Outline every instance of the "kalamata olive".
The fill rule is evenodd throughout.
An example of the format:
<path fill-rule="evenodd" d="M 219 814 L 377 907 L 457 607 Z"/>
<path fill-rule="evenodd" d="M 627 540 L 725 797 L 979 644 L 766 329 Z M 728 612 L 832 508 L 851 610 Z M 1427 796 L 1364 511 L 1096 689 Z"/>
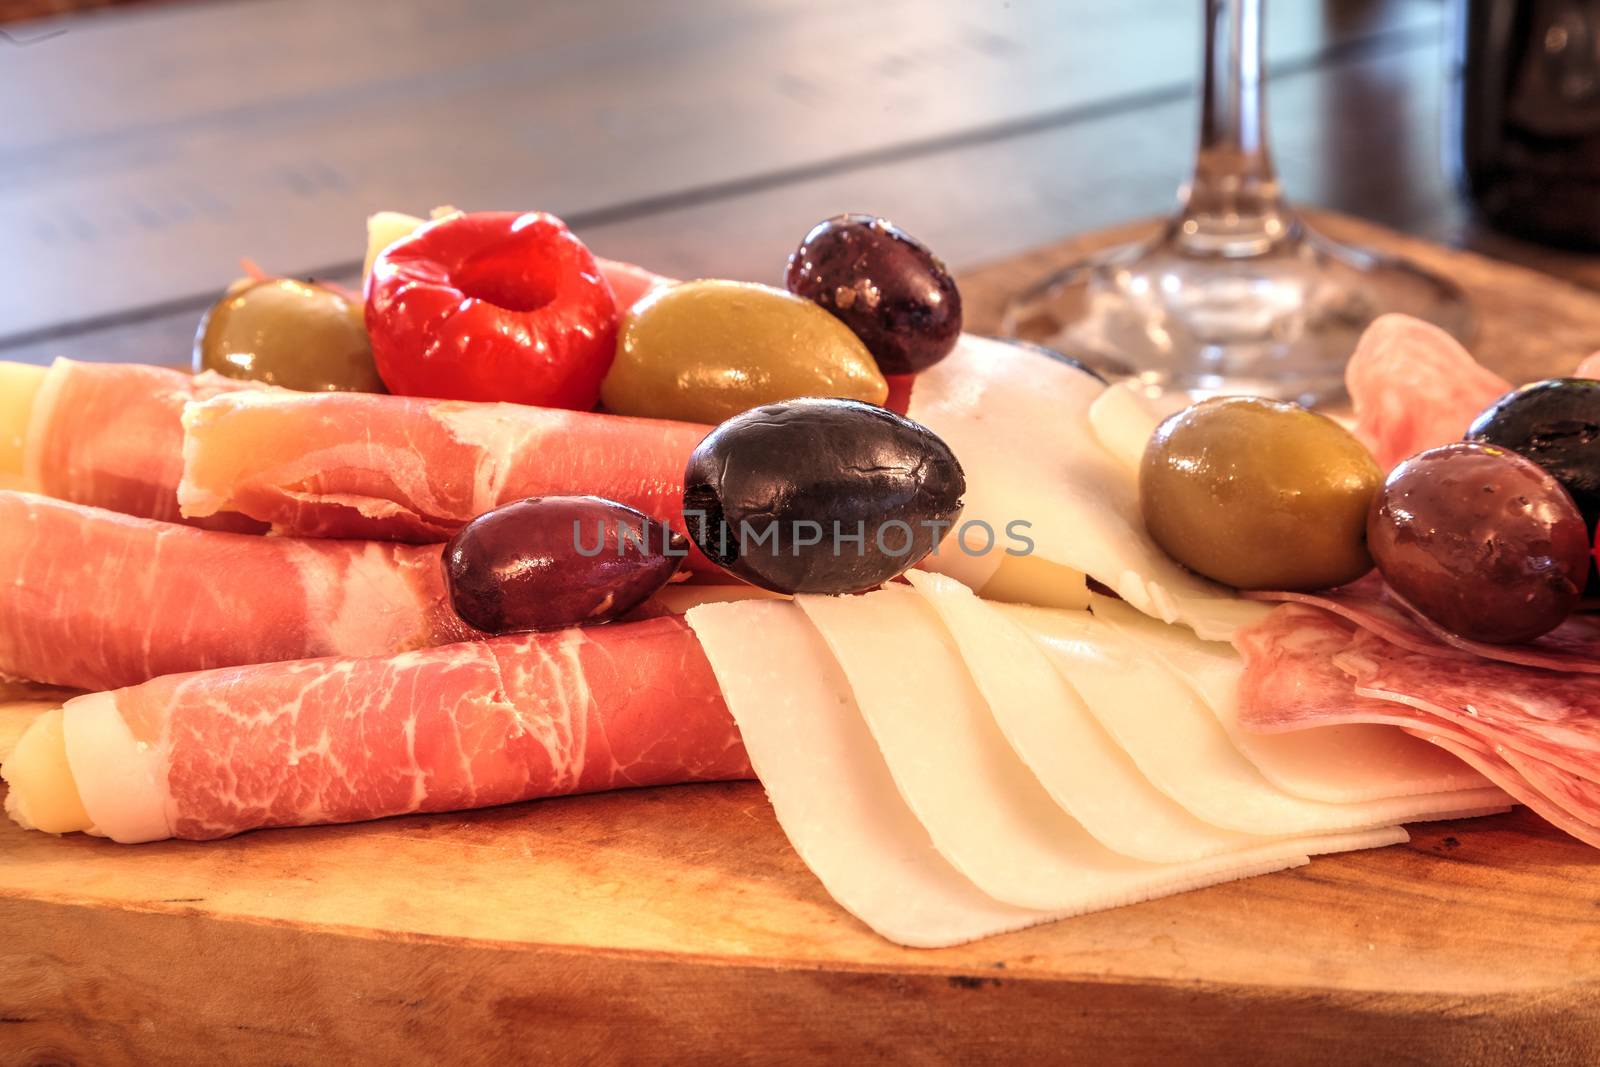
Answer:
<path fill-rule="evenodd" d="M 615 360 L 602 384 L 601 399 L 607 410 L 622 414 L 715 423 L 755 406 L 803 396 L 837 396 L 881 404 L 887 397 L 887 384 L 864 346 L 846 326 L 814 304 L 772 287 L 724 280 L 698 280 L 663 288 L 643 298 L 622 318 Z"/>
<path fill-rule="evenodd" d="M 853 593 L 873 588 L 914 566 L 938 544 L 960 514 L 965 484 L 962 469 L 947 445 L 928 429 L 878 406 L 848 400 L 807 398 L 757 408 L 728 420 L 711 432 L 690 456 L 685 479 L 684 516 L 690 535 L 711 559 L 751 583 L 782 593 Z"/>
<path fill-rule="evenodd" d="M 1468 430 L 1465 439 L 1499 446 L 1520 454 L 1544 468 L 1567 489 L 1592 529 L 1600 518 L 1600 380 L 1570 378 L 1539 381 L 1510 392 L 1481 413 Z"/>
<path fill-rule="evenodd" d="M 921 243 L 885 219 L 863 214 L 844 214 L 815 225 L 789 259 L 785 282 L 788 290 L 820 305 L 844 322 L 863 341 L 885 375 L 916 374 L 943 359 L 956 345 L 963 324 L 960 293 L 945 266 Z"/>
<path fill-rule="evenodd" d="M 1375 499 L 1368 523 L 1368 539 L 1379 569 L 1392 588 L 1419 611 L 1449 631 L 1470 639 L 1493 643 L 1525 642 L 1558 626 L 1578 605 L 1589 562 L 1589 544 L 1584 522 L 1568 492 L 1541 467 L 1514 452 L 1481 443 L 1456 443 L 1425 451 L 1395 467 Z"/>
<path fill-rule="evenodd" d="M 608 622 L 629 612 L 671 580 L 688 552 L 687 539 L 629 506 L 590 496 L 552 496 L 516 501 L 485 513 L 459 530 L 445 548 L 444 566 L 451 603 L 462 619 L 477 629 L 494 634 Z"/>
<path fill-rule="evenodd" d="M 1366 573 L 1373 565 L 1365 544 L 1366 516 L 1382 475 L 1369 452 L 1335 421 L 1294 404 L 1253 397 L 1220 397 L 1198 403 L 1162 421 L 1145 448 L 1140 471 L 1140 505 L 1150 535 L 1173 558 L 1198 573 L 1237 588 L 1307 590 L 1341 585 Z"/>
<path fill-rule="evenodd" d="M 280 278 L 236 283 L 204 316 L 197 332 L 194 349 L 194 370 L 212 370 L 229 377 L 256 380 L 300 391 L 386 391 L 375 366 L 361 302 L 330 286 Z"/>

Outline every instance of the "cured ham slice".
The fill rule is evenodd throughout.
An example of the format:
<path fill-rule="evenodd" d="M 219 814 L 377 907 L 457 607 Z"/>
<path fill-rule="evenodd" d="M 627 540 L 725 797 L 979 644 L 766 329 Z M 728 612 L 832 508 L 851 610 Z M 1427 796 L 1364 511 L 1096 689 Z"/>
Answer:
<path fill-rule="evenodd" d="M 1252 599 L 1307 604 L 1333 612 L 1395 645 L 1437 657 L 1467 661 L 1485 659 L 1550 670 L 1600 674 L 1600 617 L 1576 614 L 1553 631 L 1533 641 L 1518 645 L 1496 645 L 1472 641 L 1449 632 L 1414 610 L 1375 574 L 1338 589 L 1319 593 L 1255 592 L 1245 594 Z"/>
<path fill-rule="evenodd" d="M 1600 784 L 1596 784 L 1600 739 L 1595 712 L 1600 711 L 1600 678 L 1585 674 L 1559 673 L 1494 661 L 1467 661 L 1402 647 L 1319 608 L 1289 603 L 1236 639 L 1247 664 L 1241 689 L 1242 721 L 1252 729 L 1280 731 L 1337 723 L 1374 722 L 1398 725 L 1457 756 L 1549 821 L 1590 843 L 1600 843 Z"/>
<path fill-rule="evenodd" d="M 309 660 L 159 678 L 135 687 L 72 699 L 60 712 L 61 754 L 94 832 L 128 843 L 172 837 L 204 840 L 258 828 L 356 821 L 417 812 L 456 811 L 545 797 L 629 787 L 749 777 L 744 747 L 699 644 L 682 619 L 663 619 L 451 645 L 389 657 Z M 8 812 L 27 819 L 33 783 L 48 775 L 39 763 L 22 768 L 7 764 Z"/>
<path fill-rule="evenodd" d="M 1120 602 L 1097 596 L 1092 600 L 1092 613 L 1149 653 L 1198 693 L 1227 734 L 1230 741 L 1273 785 L 1295 796 L 1332 803 L 1354 803 L 1385 798 L 1483 788 L 1491 784 L 1458 760 L 1392 726 L 1358 722 L 1276 734 L 1251 733 L 1241 726 L 1239 688 L 1244 672 L 1243 658 L 1228 644 L 1201 641 L 1186 631 L 1138 614 Z M 1271 681 L 1293 685 L 1296 671 L 1275 672 Z M 1298 694 L 1292 691 L 1282 698 L 1291 706 L 1297 702 Z"/>
<path fill-rule="evenodd" d="M 97 364 L 58 359 L 51 365 L 31 398 L 22 450 L 20 487 L 59 499 L 167 522 L 187 522 L 213 529 L 260 531 L 264 525 L 239 515 L 180 516 L 176 491 L 182 471 L 182 411 L 188 401 L 262 388 L 208 372 L 198 375 L 143 364 Z"/>
<path fill-rule="evenodd" d="M 619 501 L 681 529 L 682 481 L 689 454 L 708 430 L 699 425 L 506 404 L 487 404 L 349 393 L 304 394 L 263 390 L 219 395 L 188 407 L 179 499 L 186 516 L 205 517 L 233 511 L 270 524 L 276 532 L 303 536 L 368 538 L 422 542 L 445 540 L 469 520 L 499 505 L 529 496 L 557 494 L 596 495 Z"/>
<path fill-rule="evenodd" d="M 1488 405 L 1512 389 L 1511 383 L 1476 362 L 1461 344 L 1439 327 L 1409 316 L 1391 313 L 1379 317 L 1364 331 L 1346 367 L 1346 383 L 1355 413 L 1355 433 L 1370 449 L 1385 471 L 1421 450 L 1461 439 L 1473 419 Z"/>
<path fill-rule="evenodd" d="M 1300 799 L 1275 788 L 1242 756 L 1193 691 L 1105 623 L 1086 613 L 1014 609 L 1096 716 L 1155 786 L 1208 823 L 1258 835 L 1322 833 L 1400 822 L 1457 817 L 1505 805 L 1505 795 L 1492 788 L 1416 796 L 1377 799 L 1358 804 L 1331 804 Z"/>
<path fill-rule="evenodd" d="M 935 610 L 911 590 L 895 585 L 857 598 L 802 596 L 796 600 L 822 636 L 848 681 L 857 704 L 900 792 L 941 855 L 985 893 L 1009 904 L 1055 912 L 1076 912 L 1188 889 L 1292 864 L 1308 849 L 1320 852 L 1370 846 L 1371 837 L 1340 835 L 1317 841 L 1274 842 L 1185 864 L 1149 864 L 1121 856 L 1102 846 L 1052 800 L 1010 749 Z M 902 660 L 917 665 L 913 677 L 884 667 Z M 1382 830 L 1376 840 L 1394 840 L 1393 830 Z"/>
<path fill-rule="evenodd" d="M 1596 352 L 1582 360 L 1575 369 L 1573 376 L 1584 378 L 1600 378 L 1600 352 Z"/>
<path fill-rule="evenodd" d="M 1101 447 L 1090 420 L 1090 410 L 1107 386 L 1086 372 L 1022 347 L 966 335 L 948 357 L 919 376 L 909 416 L 934 430 L 953 450 L 966 472 L 967 487 L 962 522 L 987 522 L 1003 549 L 1013 522 L 1033 544 L 1030 558 L 1094 577 L 1143 613 L 1192 627 L 1207 637 L 1225 639 L 1239 626 L 1260 619 L 1263 610 L 1180 567 L 1149 538 L 1140 513 L 1136 472 Z M 933 567 L 981 590 L 1005 557 L 998 549 L 959 570 L 942 561 Z M 939 556 L 959 558 L 946 541 Z"/>
<path fill-rule="evenodd" d="M 0 673 L 73 688 L 106 689 L 132 685 L 162 675 L 219 667 L 326 656 L 379 655 L 481 636 L 459 620 L 446 601 L 439 546 L 265 537 L 210 531 L 134 517 L 24 493 L 0 491 Z"/>

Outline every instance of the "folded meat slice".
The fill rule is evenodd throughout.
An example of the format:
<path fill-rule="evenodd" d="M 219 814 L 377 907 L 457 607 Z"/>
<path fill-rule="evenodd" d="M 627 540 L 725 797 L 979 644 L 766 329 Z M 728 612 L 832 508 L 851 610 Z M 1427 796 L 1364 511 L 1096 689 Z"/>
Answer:
<path fill-rule="evenodd" d="M 636 786 L 744 778 L 751 774 L 743 746 L 699 643 L 680 618 L 660 618 L 633 623 L 456 644 L 387 657 L 307 660 L 164 677 L 130 688 L 76 698 L 38 720 L 5 767 L 8 812 L 26 824 L 56 830 L 85 829 L 128 843 L 166 838 L 213 839 L 257 828 L 346 822 L 419 812 L 457 811 L 545 797 Z M 34 799 L 59 794 L 60 774 L 69 773 L 88 825 L 65 825 L 40 810 Z"/>
<path fill-rule="evenodd" d="M 689 455 L 709 428 L 693 424 L 505 404 L 474 403 L 351 393 L 302 394 L 268 390 L 222 394 L 189 406 L 184 415 L 183 477 L 177 492 L 185 515 L 196 518 L 233 511 L 270 524 L 276 532 L 305 536 L 369 538 L 423 542 L 444 540 L 477 515 L 509 501 L 537 495 L 586 493 L 620 501 L 681 529 L 682 480 Z"/>
<path fill-rule="evenodd" d="M 1247 728 L 1272 732 L 1346 723 L 1384 723 L 1400 726 L 1454 754 L 1555 825 L 1590 843 L 1600 844 L 1600 687 L 1594 674 L 1565 673 L 1483 659 L 1463 660 L 1457 650 L 1442 646 L 1442 654 L 1395 644 L 1321 608 L 1289 603 L 1235 639 L 1247 665 L 1240 687 L 1241 721 Z"/>
<path fill-rule="evenodd" d="M 129 516 L 25 493 L 0 491 L 0 673 L 73 688 L 104 689 L 135 684 L 160 675 L 219 667 L 333 655 L 368 656 L 468 639 L 476 634 L 451 611 L 444 590 L 440 546 L 267 537 L 204 530 Z"/>
<path fill-rule="evenodd" d="M 1553 672 L 1491 661 L 1464 664 L 1397 647 L 1364 630 L 1354 636 L 1348 648 L 1334 656 L 1334 664 L 1352 679 L 1357 695 L 1410 706 L 1503 748 L 1527 754 L 1579 774 L 1600 774 L 1600 679 L 1592 675 Z"/>
<path fill-rule="evenodd" d="M 1575 614 L 1554 630 L 1530 642 L 1514 645 L 1496 645 L 1473 641 L 1448 632 L 1406 604 L 1374 573 L 1345 587 L 1317 593 L 1263 591 L 1244 594 L 1250 599 L 1304 604 L 1330 611 L 1395 645 L 1436 657 L 1471 661 L 1485 659 L 1555 671 L 1600 674 L 1600 616 Z"/>
<path fill-rule="evenodd" d="M 1477 363 L 1461 344 L 1437 326 L 1404 314 L 1385 314 L 1368 325 L 1346 367 L 1346 383 L 1355 413 L 1355 433 L 1372 451 L 1380 466 L 1386 470 L 1422 450 L 1460 439 L 1478 413 L 1512 388 L 1508 381 Z"/>
<path fill-rule="evenodd" d="M 56 498 L 142 517 L 236 531 L 260 531 L 265 525 L 238 515 L 180 516 L 176 492 L 182 468 L 182 411 L 188 401 L 261 388 L 255 383 L 236 381 L 209 372 L 198 375 L 149 365 L 84 363 L 58 358 L 40 381 L 29 406 L 21 456 L 21 487 Z"/>

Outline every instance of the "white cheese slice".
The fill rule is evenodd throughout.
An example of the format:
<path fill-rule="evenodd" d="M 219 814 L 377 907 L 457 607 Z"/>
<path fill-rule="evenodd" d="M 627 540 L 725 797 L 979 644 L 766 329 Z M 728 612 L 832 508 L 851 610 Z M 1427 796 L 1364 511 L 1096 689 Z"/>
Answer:
<path fill-rule="evenodd" d="M 913 572 L 906 577 L 939 613 L 1005 738 L 1053 799 L 1101 843 L 1117 853 L 1153 862 L 1184 862 L 1262 844 L 1262 837 L 1226 830 L 1207 824 L 1151 785 L 1126 753 L 1112 739 L 1026 631 L 1006 615 L 947 577 Z"/>
<path fill-rule="evenodd" d="M 1278 841 L 1244 851 L 1184 864 L 1151 864 L 1114 853 L 1099 843 L 1057 805 L 1008 745 L 936 611 L 910 588 L 895 585 L 860 597 L 798 596 L 797 601 L 816 626 L 844 672 L 861 713 L 900 792 L 943 856 L 991 897 L 1024 907 L 1080 913 L 1298 864 L 1308 852 L 1366 847 L 1395 840 L 1395 830 L 1330 842 Z"/>
<path fill-rule="evenodd" d="M 1203 820 L 1233 830 L 1268 835 L 1327 833 L 1410 821 L 1454 817 L 1504 808 L 1509 801 L 1495 788 L 1373 800 L 1358 804 L 1331 804 L 1292 796 L 1275 787 L 1240 753 L 1194 691 L 1138 644 L 1087 612 L 1065 612 L 1023 607 L 1007 607 L 1049 654 L 1056 667 L 1083 698 L 1095 716 L 1155 786 Z"/>
<path fill-rule="evenodd" d="M 840 905 L 886 939 L 915 948 L 952 945 L 1050 920 L 1052 914 L 1004 905 L 983 893 L 937 854 L 927 834 L 900 797 L 835 660 L 798 607 L 787 601 L 748 600 L 691 607 L 685 617 L 701 642 L 779 822 L 798 853 Z"/>
<path fill-rule="evenodd" d="M 1238 692 L 1244 662 L 1230 644 L 1202 641 L 1186 629 L 1165 624 L 1138 613 L 1121 602 L 1098 595 L 1091 598 L 1091 612 L 1150 653 L 1197 692 L 1235 746 L 1273 785 L 1296 796 L 1334 803 L 1354 803 L 1384 798 L 1487 788 L 1492 783 L 1452 755 L 1393 726 L 1373 724 L 1334 725 L 1281 734 L 1253 734 L 1240 726 Z"/>
<path fill-rule="evenodd" d="M 168 817 L 163 761 L 158 746 L 134 738 L 117 706 L 112 692 L 74 697 L 63 706 L 63 730 L 67 759 L 83 808 L 95 827 L 89 831 L 128 844 L 160 840 L 173 836 Z"/>
<path fill-rule="evenodd" d="M 1013 543 L 1006 531 L 1019 521 L 1040 558 L 1095 577 L 1143 613 L 1190 626 L 1205 637 L 1223 639 L 1268 610 L 1186 570 L 1167 556 L 1148 536 L 1140 513 L 1136 474 L 1101 448 L 1087 413 L 1106 386 L 1087 373 L 1018 346 L 965 335 L 951 355 L 920 375 L 910 406 L 910 417 L 932 429 L 949 445 L 963 466 L 968 487 L 961 522 L 983 521 L 995 531 L 1001 547 Z M 978 588 L 991 574 L 957 573 L 953 575 Z"/>
<path fill-rule="evenodd" d="M 1147 443 L 1163 419 L 1181 409 L 1189 402 L 1182 393 L 1168 393 L 1152 398 L 1144 391 L 1149 388 L 1134 378 L 1107 387 L 1091 404 L 1088 414 L 1089 421 L 1102 448 L 1123 466 L 1137 475 Z"/>

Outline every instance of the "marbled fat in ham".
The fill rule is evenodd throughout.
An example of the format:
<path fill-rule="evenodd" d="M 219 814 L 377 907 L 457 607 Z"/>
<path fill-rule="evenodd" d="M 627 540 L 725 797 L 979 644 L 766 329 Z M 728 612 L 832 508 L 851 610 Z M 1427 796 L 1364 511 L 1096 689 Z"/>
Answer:
<path fill-rule="evenodd" d="M 613 626 L 491 639 L 375 658 L 310 660 L 165 677 L 109 695 L 135 743 L 154 755 L 154 780 L 169 837 L 211 839 L 259 828 L 357 821 L 410 813 L 456 811 L 547 797 L 631 787 L 747 778 L 752 775 L 742 742 L 700 645 L 681 618 L 661 618 Z M 67 703 L 69 737 L 76 702 Z"/>
<path fill-rule="evenodd" d="M 0 673 L 73 688 L 102 689 L 130 685 L 164 674 L 235 665 L 333 655 L 374 655 L 462 640 L 475 634 L 449 609 L 437 546 L 270 537 L 211 531 L 124 515 L 24 493 L 0 491 Z"/>
<path fill-rule="evenodd" d="M 57 359 L 49 369 L 31 410 L 24 452 L 24 486 L 49 496 L 141 517 L 235 531 L 261 531 L 265 525 L 237 514 L 219 514 L 187 519 L 180 515 L 176 491 L 182 471 L 182 413 L 186 402 L 236 391 L 259 389 L 257 383 L 237 381 L 208 372 L 198 375 L 143 364 L 99 364 Z"/>
<path fill-rule="evenodd" d="M 275 531 L 303 536 L 376 538 L 420 542 L 444 540 L 477 515 L 512 500 L 550 494 L 586 494 L 617 500 L 682 530 L 682 482 L 689 455 L 709 428 L 692 424 L 504 404 L 472 403 L 349 393 L 299 394 L 266 390 L 219 395 L 186 408 L 183 478 L 178 493 L 185 515 L 196 517 L 234 511 L 271 524 Z"/>

